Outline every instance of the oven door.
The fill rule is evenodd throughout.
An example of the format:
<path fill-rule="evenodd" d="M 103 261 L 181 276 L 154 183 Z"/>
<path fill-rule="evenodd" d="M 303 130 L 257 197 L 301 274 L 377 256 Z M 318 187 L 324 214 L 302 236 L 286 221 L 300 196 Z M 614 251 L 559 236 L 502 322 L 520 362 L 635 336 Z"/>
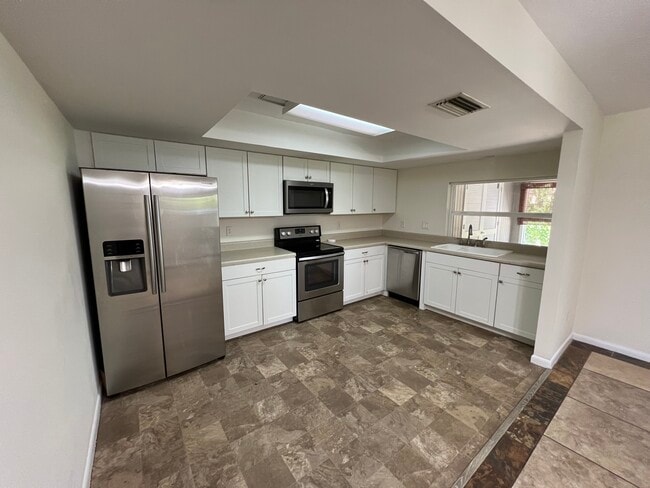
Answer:
<path fill-rule="evenodd" d="M 284 180 L 284 214 L 301 214 L 332 213 L 333 197 L 333 183 L 307 182 Z"/>
<path fill-rule="evenodd" d="M 299 259 L 297 265 L 298 295 L 298 301 L 304 300 L 321 296 L 343 290 L 343 253 L 324 256 L 319 256 L 303 258 Z"/>

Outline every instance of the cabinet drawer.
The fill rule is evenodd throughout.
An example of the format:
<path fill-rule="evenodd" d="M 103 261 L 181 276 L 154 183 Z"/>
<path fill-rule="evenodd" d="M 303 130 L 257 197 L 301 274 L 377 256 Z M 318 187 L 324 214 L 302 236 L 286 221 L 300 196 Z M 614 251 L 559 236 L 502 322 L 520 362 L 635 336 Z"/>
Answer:
<path fill-rule="evenodd" d="M 502 264 L 499 274 L 500 278 L 506 278 L 541 284 L 543 283 L 544 274 L 544 270 L 526 267 Z"/>
<path fill-rule="evenodd" d="M 345 254 L 344 259 L 346 260 L 381 255 L 385 255 L 385 248 L 384 244 L 379 246 L 375 246 L 364 248 L 360 248 L 348 250 L 345 250 Z"/>
<path fill-rule="evenodd" d="M 281 259 L 262 261 L 238 265 L 226 266 L 222 267 L 222 279 L 225 280 L 240 278 L 261 274 L 265 274 L 282 271 L 295 270 L 296 268 L 296 262 L 294 258 L 290 258 L 286 259 Z"/>
<path fill-rule="evenodd" d="M 481 260 L 456 256 L 433 252 L 426 252 L 426 262 L 459 268 L 497 276 L 499 273 L 499 264 L 497 263 Z"/>

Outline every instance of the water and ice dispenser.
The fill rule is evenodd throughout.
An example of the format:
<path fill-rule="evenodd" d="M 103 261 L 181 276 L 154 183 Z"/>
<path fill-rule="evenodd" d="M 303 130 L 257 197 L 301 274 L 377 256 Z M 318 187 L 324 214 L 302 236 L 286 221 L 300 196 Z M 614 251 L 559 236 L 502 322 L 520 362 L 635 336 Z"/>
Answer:
<path fill-rule="evenodd" d="M 108 290 L 109 296 L 117 296 L 147 291 L 146 271 L 145 264 L 144 244 L 142 240 L 120 240 L 118 241 L 107 241 L 103 242 L 103 250 Z"/>

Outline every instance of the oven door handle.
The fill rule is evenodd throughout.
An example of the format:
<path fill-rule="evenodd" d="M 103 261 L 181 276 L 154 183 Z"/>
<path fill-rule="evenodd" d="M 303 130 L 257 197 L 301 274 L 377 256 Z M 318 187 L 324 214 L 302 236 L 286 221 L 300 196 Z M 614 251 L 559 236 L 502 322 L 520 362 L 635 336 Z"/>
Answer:
<path fill-rule="evenodd" d="M 328 259 L 334 257 L 339 257 L 344 255 L 344 251 L 340 253 L 332 254 L 309 257 L 301 258 L 298 259 L 299 262 L 310 261 L 319 259 L 323 260 L 324 259 Z"/>
<path fill-rule="evenodd" d="M 327 209 L 329 206 L 330 199 L 329 190 L 328 188 L 324 188 L 325 196 L 325 204 L 323 208 Z"/>

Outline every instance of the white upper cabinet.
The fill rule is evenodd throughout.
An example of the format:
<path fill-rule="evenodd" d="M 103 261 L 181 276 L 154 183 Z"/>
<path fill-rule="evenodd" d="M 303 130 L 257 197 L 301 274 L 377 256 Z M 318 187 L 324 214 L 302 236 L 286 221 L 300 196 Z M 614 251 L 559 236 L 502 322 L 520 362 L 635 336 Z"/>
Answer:
<path fill-rule="evenodd" d="M 96 133 L 92 133 L 93 154 L 96 168 L 132 170 L 141 171 L 156 171 L 154 144 L 152 140 Z"/>
<path fill-rule="evenodd" d="M 334 194 L 333 205 L 333 214 L 352 214 L 353 204 L 353 165 L 332 162 L 330 176 Z"/>
<path fill-rule="evenodd" d="M 256 153 L 248 153 L 248 178 L 249 200 L 249 211 L 251 216 L 255 217 L 278 216 L 283 215 L 282 187 L 282 156 Z"/>
<path fill-rule="evenodd" d="M 283 157 L 283 180 L 291 180 L 295 181 L 306 180 L 308 179 L 307 166 L 307 160 L 302 158 L 288 157 Z"/>
<path fill-rule="evenodd" d="M 306 180 L 316 182 L 330 182 L 330 163 L 327 161 L 313 160 L 291 157 L 283 157 L 283 179 L 297 181 Z"/>
<path fill-rule="evenodd" d="M 206 147 L 207 161 L 207 176 L 218 178 L 219 212 L 220 217 L 247 217 L 249 213 L 249 202 L 247 156 L 247 152 L 218 148 Z"/>
<path fill-rule="evenodd" d="M 373 191 L 373 167 L 353 165 L 353 180 L 352 203 L 352 212 L 355 214 L 367 214 L 372 213 Z M 335 190 L 335 200 L 336 198 L 336 188 Z"/>
<path fill-rule="evenodd" d="M 308 176 L 310 181 L 319 182 L 330 182 L 330 164 L 328 161 L 314 160 L 308 160 Z"/>
<path fill-rule="evenodd" d="M 397 170 L 378 168 L 373 168 L 373 184 L 372 199 L 373 213 L 394 213 L 396 209 Z"/>
<path fill-rule="evenodd" d="M 205 147 L 196 145 L 178 143 L 161 141 L 154 141 L 156 164 L 156 171 L 164 173 L 175 173 L 206 176 L 206 162 Z"/>

